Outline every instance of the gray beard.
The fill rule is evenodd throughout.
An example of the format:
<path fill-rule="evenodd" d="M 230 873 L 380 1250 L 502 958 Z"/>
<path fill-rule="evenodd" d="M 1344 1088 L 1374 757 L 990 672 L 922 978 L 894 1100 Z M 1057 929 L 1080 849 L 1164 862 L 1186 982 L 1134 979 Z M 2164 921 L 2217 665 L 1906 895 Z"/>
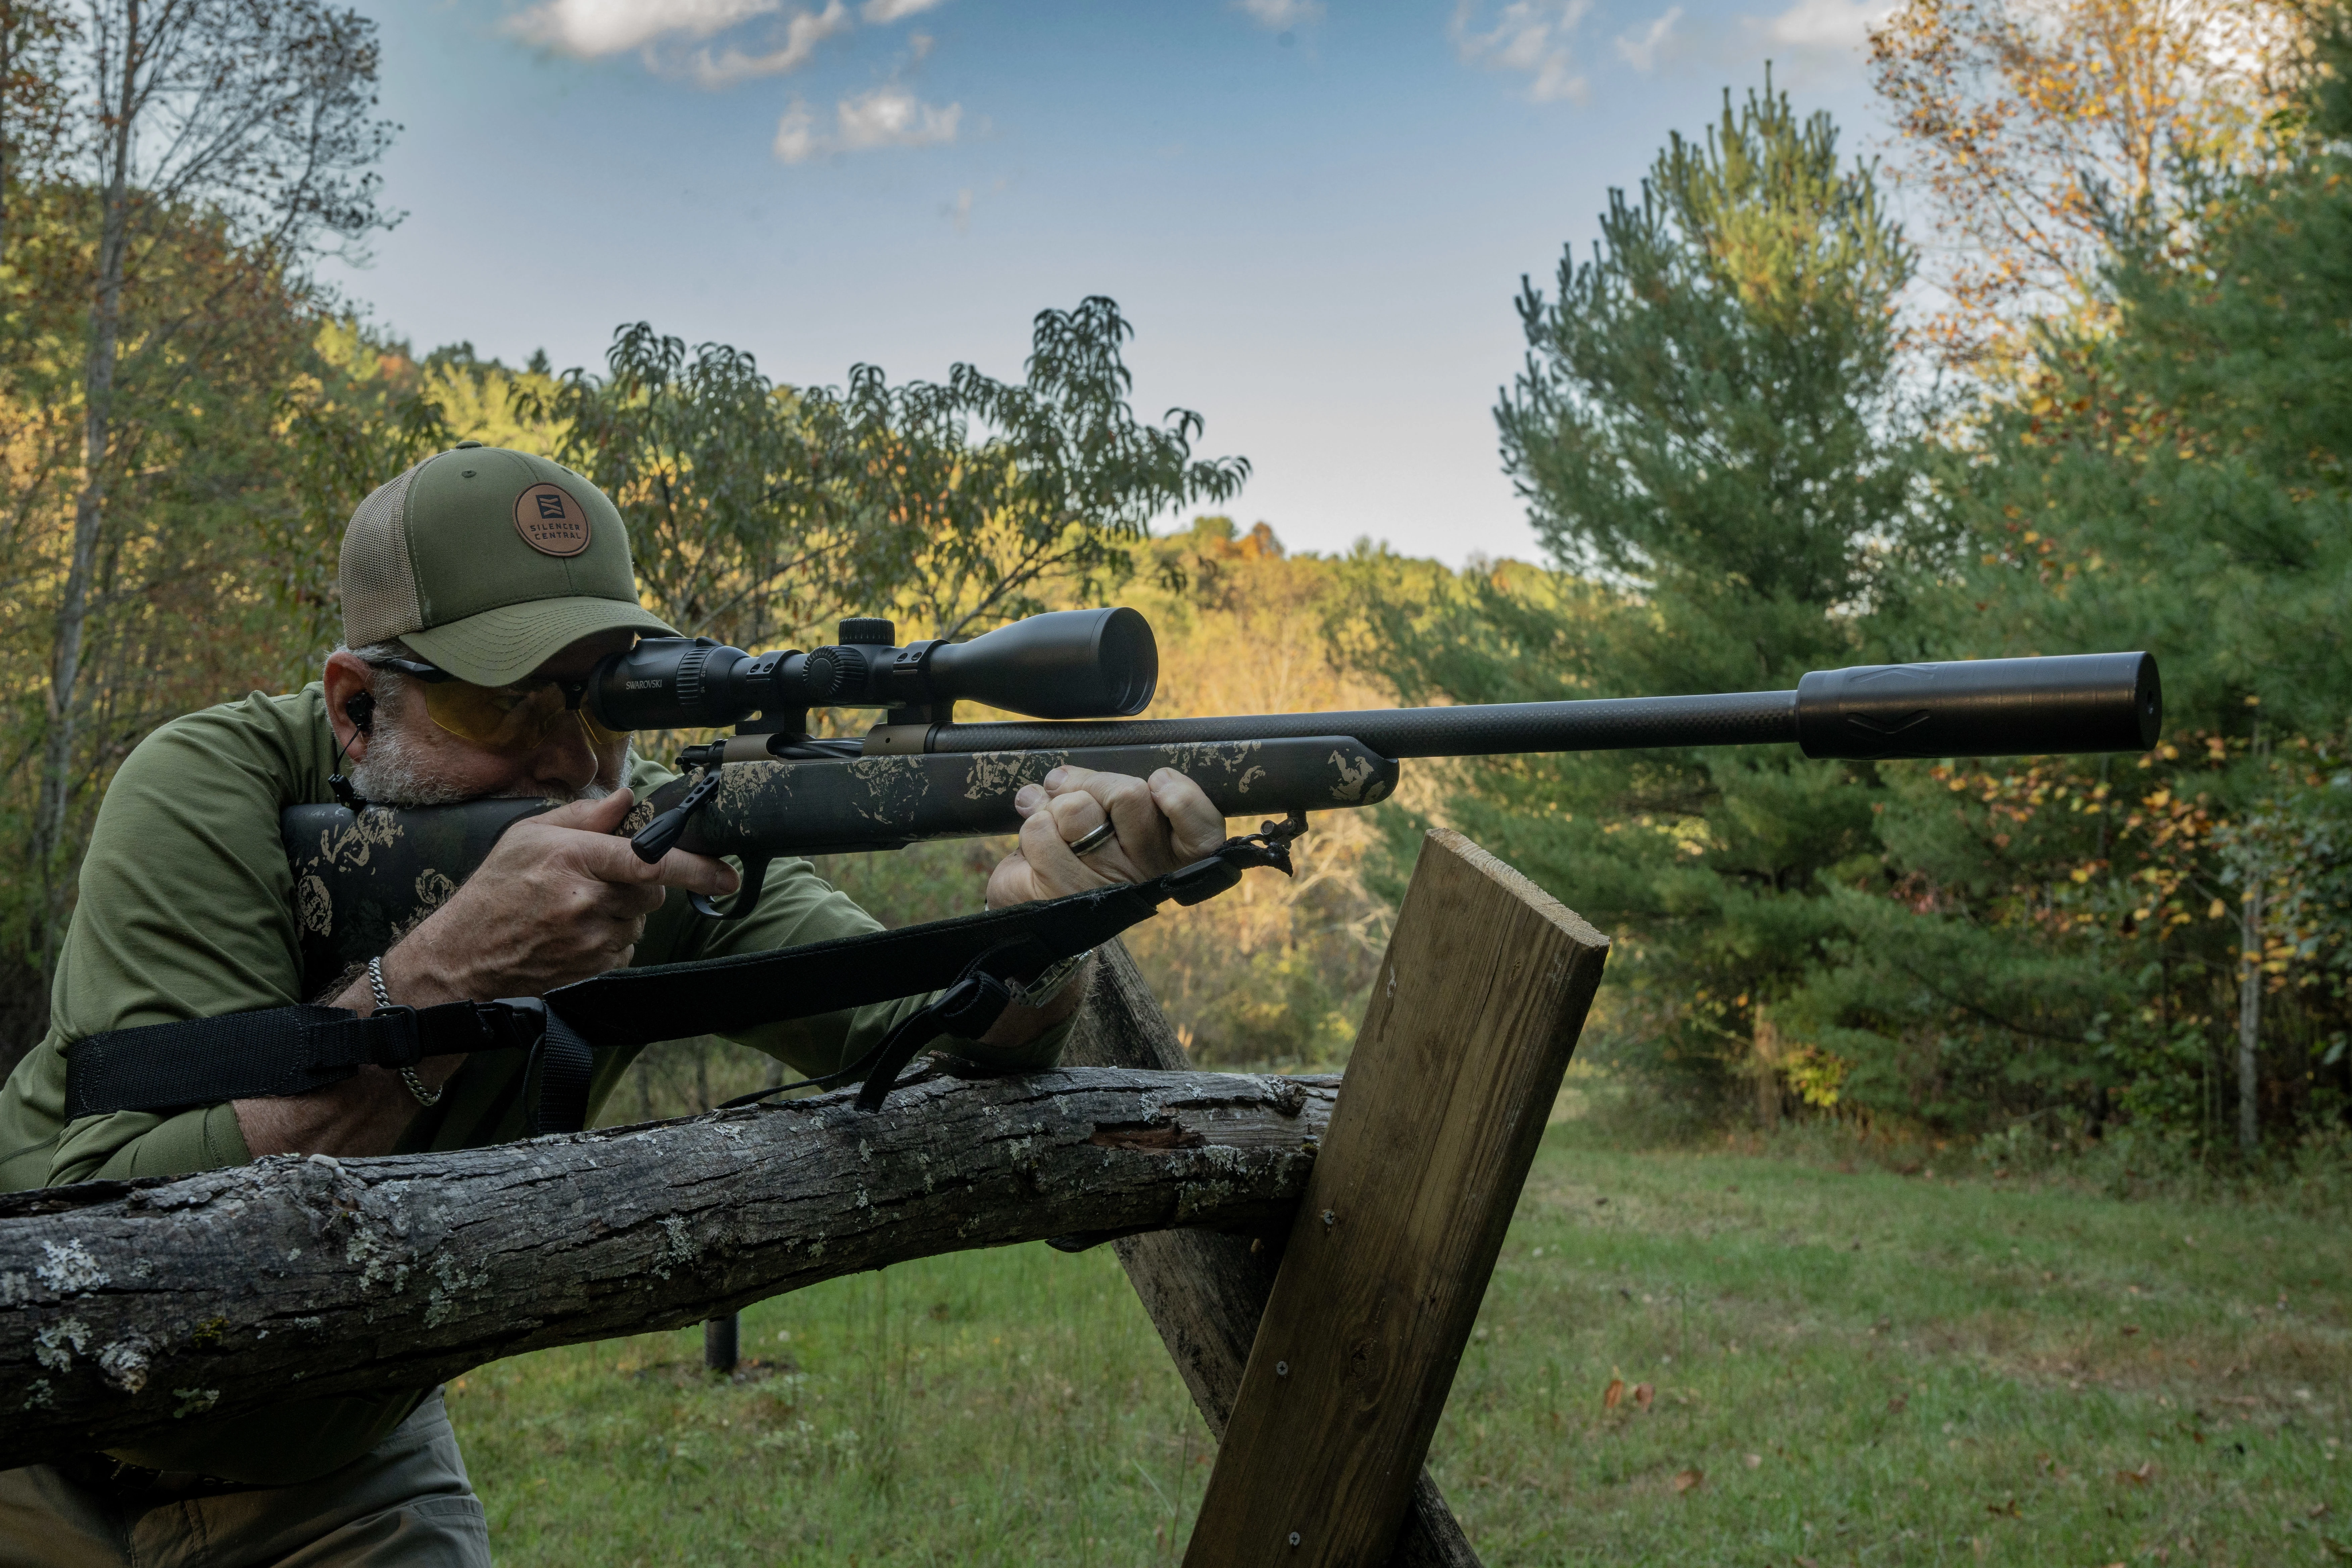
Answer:
<path fill-rule="evenodd" d="M 399 726 L 379 721 L 370 737 L 365 759 L 350 766 L 348 776 L 354 789 L 370 804 L 403 807 L 450 805 L 475 798 L 435 774 L 417 749 L 408 745 Z M 488 798 L 553 798 L 560 804 L 608 797 L 615 788 L 599 779 L 572 793 L 551 795 L 537 788 L 518 789 Z M 626 776 L 635 759 L 633 744 L 623 762 L 623 776 Z"/>

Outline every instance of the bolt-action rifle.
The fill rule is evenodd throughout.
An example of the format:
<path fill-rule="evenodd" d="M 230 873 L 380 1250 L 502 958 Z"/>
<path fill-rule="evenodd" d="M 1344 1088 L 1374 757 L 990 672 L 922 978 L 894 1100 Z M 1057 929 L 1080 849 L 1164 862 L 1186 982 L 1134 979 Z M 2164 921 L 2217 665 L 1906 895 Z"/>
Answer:
<path fill-rule="evenodd" d="M 1144 617 L 1122 608 L 1040 615 L 964 643 L 897 643 L 888 620 L 845 621 L 838 645 L 754 656 L 708 639 L 655 638 L 601 661 L 579 695 L 591 716 L 614 731 L 734 726 L 732 737 L 683 751 L 681 776 L 655 792 L 625 826 L 648 863 L 673 847 L 742 859 L 742 883 L 730 906 L 697 905 L 720 920 L 749 912 L 772 858 L 1015 831 L 1015 792 L 1064 763 L 1141 776 L 1168 767 L 1192 778 L 1224 816 L 1264 816 L 1265 828 L 1150 881 L 792 949 L 607 973 L 537 996 L 356 1011 L 298 1005 L 116 1031 L 79 1041 L 68 1051 L 68 1115 L 152 1110 L 317 1089 L 367 1066 L 401 1067 L 448 1053 L 520 1052 L 525 1131 L 558 1132 L 583 1125 L 596 1053 L 699 1032 L 726 1033 L 894 998 L 927 996 L 856 1061 L 806 1083 L 861 1082 L 858 1106 L 878 1111 L 911 1058 L 934 1038 L 977 1039 L 1051 970 L 1173 902 L 1193 905 L 1236 884 L 1247 868 L 1291 868 L 1289 847 L 1310 811 L 1366 805 L 1388 797 L 1406 757 L 1797 742 L 1809 757 L 1862 759 L 2147 750 L 2162 716 L 2156 663 L 2144 652 L 1851 668 L 1807 674 L 1794 691 L 1137 721 L 1157 687 L 1157 650 Z M 305 993 L 315 995 L 448 898 L 509 827 L 551 803 L 498 800 L 425 808 L 303 805 L 282 816 L 303 934 Z M 859 739 L 813 736 L 806 715 L 818 707 L 882 708 L 886 721 Z M 956 701 L 982 701 L 1042 721 L 961 724 Z"/>
<path fill-rule="evenodd" d="M 1040 614 L 966 642 L 898 642 L 888 619 L 844 620 L 836 645 L 753 655 L 707 638 L 651 638 L 599 663 L 582 698 L 593 718 L 614 731 L 733 727 L 731 737 L 683 749 L 680 775 L 640 805 L 625 828 L 647 862 L 672 847 L 741 859 L 742 887 L 725 909 L 695 896 L 704 914 L 748 914 L 771 859 L 1017 831 L 1014 794 L 1061 764 L 1145 776 L 1164 766 L 1189 776 L 1226 816 L 1263 816 L 1295 836 L 1307 812 L 1369 805 L 1390 796 L 1406 758 L 1796 742 L 1810 758 L 1869 759 L 2146 751 L 2157 742 L 2162 707 L 2155 659 L 2141 652 L 1853 668 L 1806 674 L 1795 690 L 1171 720 L 1137 720 L 1157 689 L 1158 651 L 1149 623 L 1132 608 Z M 425 807 L 298 805 L 282 819 L 305 932 L 306 971 L 320 984 L 376 952 L 454 891 L 513 823 L 551 808 L 543 800 L 497 800 Z M 885 709 L 884 721 L 859 738 L 811 735 L 808 712 L 818 708 Z M 1041 721 L 957 723 L 956 702 L 982 702 Z"/>

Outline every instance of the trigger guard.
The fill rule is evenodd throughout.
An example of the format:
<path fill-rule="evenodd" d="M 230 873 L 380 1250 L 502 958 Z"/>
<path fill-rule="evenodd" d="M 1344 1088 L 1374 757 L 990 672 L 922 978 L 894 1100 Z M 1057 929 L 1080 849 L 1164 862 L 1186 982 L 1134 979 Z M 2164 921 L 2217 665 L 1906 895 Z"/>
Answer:
<path fill-rule="evenodd" d="M 713 920 L 730 921 L 747 918 L 755 909 L 770 862 L 770 858 L 746 856 L 743 859 L 743 869 L 738 891 L 728 908 L 723 909 L 713 903 L 708 895 L 698 892 L 689 893 L 689 905 L 698 913 Z"/>

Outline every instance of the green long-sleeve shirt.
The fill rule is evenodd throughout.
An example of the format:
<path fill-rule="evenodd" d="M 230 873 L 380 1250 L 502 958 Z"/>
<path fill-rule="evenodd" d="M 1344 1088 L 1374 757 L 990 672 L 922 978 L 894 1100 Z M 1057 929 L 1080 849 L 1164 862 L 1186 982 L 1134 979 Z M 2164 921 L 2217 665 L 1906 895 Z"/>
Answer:
<path fill-rule="evenodd" d="M 94 1179 L 184 1174 L 249 1161 L 232 1108 L 224 1103 L 166 1115 L 126 1111 L 65 1121 L 66 1056 L 73 1042 L 111 1030 L 305 1002 L 293 884 L 278 823 L 283 807 L 328 802 L 336 753 L 320 685 L 289 696 L 255 695 L 173 721 L 152 734 L 126 760 L 105 795 L 79 876 L 79 900 L 55 972 L 48 1033 L 0 1089 L 0 1192 Z M 325 1473 L 372 1447 L 424 1397 L 422 1389 L 389 1395 L 300 1400 L 228 1420 L 192 1422 L 184 1436 L 121 1452 L 135 1463 L 247 1480 L 289 1482 Z M 649 921 L 635 961 L 643 965 L 797 945 L 880 929 L 874 920 L 799 859 L 772 866 L 755 913 L 737 922 L 697 917 L 677 891 Z M 523 1136 L 517 1052 L 472 1057 L 400 1140 L 402 1152 L 482 1146 Z M 920 997 L 766 1026 L 736 1038 L 813 1074 L 856 1058 Z M 589 1100 L 593 1118 L 637 1051 L 597 1050 Z M 1056 1031 L 1017 1054 L 1021 1062 L 1050 1063 L 1066 1031 Z M 639 760 L 630 779 L 642 795 L 671 775 Z"/>

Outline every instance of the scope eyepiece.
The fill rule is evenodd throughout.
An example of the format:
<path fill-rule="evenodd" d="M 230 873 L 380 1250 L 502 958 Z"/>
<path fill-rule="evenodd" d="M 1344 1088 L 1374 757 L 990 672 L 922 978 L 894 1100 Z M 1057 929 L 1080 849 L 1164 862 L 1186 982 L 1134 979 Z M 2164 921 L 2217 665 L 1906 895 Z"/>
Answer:
<path fill-rule="evenodd" d="M 593 673 L 585 700 L 599 722 L 610 730 L 698 727 L 731 723 L 741 710 L 741 697 L 735 673 L 751 656 L 706 637 L 646 638 L 627 652 L 606 657 Z"/>
<path fill-rule="evenodd" d="M 614 731 L 716 727 L 740 723 L 763 713 L 790 718 L 815 706 L 936 709 L 965 700 L 1044 719 L 1127 717 L 1142 711 L 1157 689 L 1157 642 L 1145 617 L 1129 607 L 1048 613 L 1018 621 L 960 645 L 928 639 L 898 647 L 891 620 L 859 616 L 840 623 L 840 643 L 808 651 L 786 650 L 754 656 L 709 638 L 649 638 L 599 663 L 585 699 L 596 721 Z"/>

